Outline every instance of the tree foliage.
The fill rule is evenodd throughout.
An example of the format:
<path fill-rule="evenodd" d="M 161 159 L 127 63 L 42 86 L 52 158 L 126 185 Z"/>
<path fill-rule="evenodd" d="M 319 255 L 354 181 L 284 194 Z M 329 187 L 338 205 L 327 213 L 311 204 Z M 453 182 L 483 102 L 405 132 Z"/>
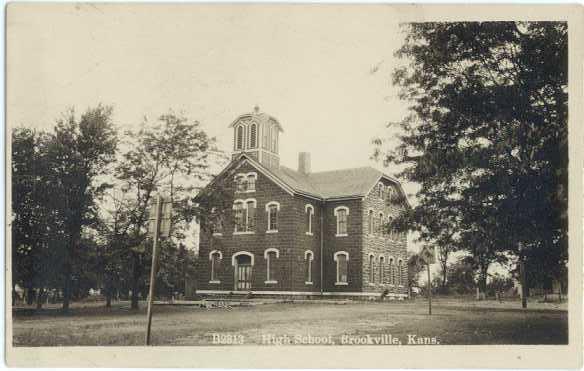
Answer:
<path fill-rule="evenodd" d="M 567 190 L 568 168 L 567 129 L 567 24 L 563 22 L 466 22 L 444 23 L 428 22 L 405 25 L 406 41 L 396 54 L 405 64 L 394 71 L 393 83 L 400 87 L 400 97 L 409 103 L 409 115 L 394 126 L 400 132 L 396 146 L 386 151 L 382 140 L 377 140 L 376 155 L 403 168 L 399 175 L 402 179 L 420 184 L 417 206 L 403 219 L 421 233 L 423 239 L 436 241 L 440 247 L 464 249 L 472 253 L 477 267 L 485 272 L 490 263 L 504 259 L 509 253 L 532 262 L 543 258 L 551 271 L 560 270 L 567 260 Z"/>

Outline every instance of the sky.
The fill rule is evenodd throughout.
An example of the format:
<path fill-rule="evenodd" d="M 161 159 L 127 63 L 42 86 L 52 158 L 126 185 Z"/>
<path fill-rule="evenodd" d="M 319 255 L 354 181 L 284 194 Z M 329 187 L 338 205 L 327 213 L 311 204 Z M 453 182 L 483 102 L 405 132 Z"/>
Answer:
<path fill-rule="evenodd" d="M 285 131 L 280 136 L 281 164 L 295 168 L 299 151 L 311 152 L 313 171 L 372 165 L 392 175 L 394 171 L 370 160 L 373 149 L 371 141 L 374 137 L 391 135 L 385 124 L 401 120 L 407 112 L 407 103 L 399 100 L 397 88 L 391 85 L 391 72 L 400 62 L 393 55 L 404 39 L 399 27 L 400 14 L 390 7 L 294 5 L 227 5 L 157 4 L 143 5 L 43 4 L 12 3 L 8 6 L 7 29 L 7 121 L 10 126 L 25 126 L 48 129 L 68 106 L 80 112 L 99 103 L 114 106 L 114 120 L 122 129 L 136 126 L 146 116 L 152 119 L 171 109 L 199 121 L 209 134 L 216 137 L 220 148 L 231 151 L 233 134 L 228 126 L 238 115 L 252 111 L 254 106 L 278 119 Z M 403 188 L 410 193 L 416 191 L 416 185 L 406 183 Z"/>

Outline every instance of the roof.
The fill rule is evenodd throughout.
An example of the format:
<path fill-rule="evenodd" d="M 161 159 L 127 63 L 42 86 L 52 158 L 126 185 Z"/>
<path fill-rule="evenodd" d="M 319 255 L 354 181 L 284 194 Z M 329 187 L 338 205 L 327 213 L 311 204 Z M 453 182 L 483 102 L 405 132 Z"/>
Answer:
<path fill-rule="evenodd" d="M 272 121 L 275 123 L 280 132 L 284 131 L 282 126 L 277 119 L 272 116 L 265 113 L 255 112 L 251 112 L 253 113 L 248 113 L 240 115 L 229 125 L 230 129 L 232 127 L 242 119 L 246 118 L 253 119 L 257 122 L 260 123 Z"/>
<path fill-rule="evenodd" d="M 270 175 L 276 178 L 276 180 L 286 185 L 295 192 L 325 200 L 358 197 L 363 197 L 367 195 L 380 179 L 384 178 L 396 184 L 406 203 L 409 207 L 409 203 L 399 181 L 376 169 L 371 167 L 361 167 L 319 172 L 314 172 L 307 175 L 284 166 L 277 168 L 269 168 L 249 157 L 243 154 L 237 159 L 244 157 L 257 168 Z"/>

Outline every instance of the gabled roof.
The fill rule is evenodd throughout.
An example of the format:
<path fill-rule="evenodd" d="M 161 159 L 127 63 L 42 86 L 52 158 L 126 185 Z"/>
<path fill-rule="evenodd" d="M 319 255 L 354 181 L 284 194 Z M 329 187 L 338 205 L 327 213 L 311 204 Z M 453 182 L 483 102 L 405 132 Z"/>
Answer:
<path fill-rule="evenodd" d="M 378 170 L 371 167 L 363 167 L 311 173 L 307 175 L 283 166 L 276 168 L 268 168 L 247 155 L 243 153 L 235 159 L 202 190 L 197 197 L 203 194 L 224 174 L 231 170 L 244 159 L 255 168 L 289 193 L 302 195 L 325 201 L 329 200 L 358 198 L 365 197 L 381 179 L 385 179 L 395 184 L 402 196 L 407 207 L 411 207 L 406 195 L 398 180 L 385 174 Z"/>
<path fill-rule="evenodd" d="M 249 163 L 289 192 L 308 196 L 322 200 L 328 200 L 352 198 L 358 198 L 366 196 L 377 183 L 382 179 L 388 180 L 396 185 L 406 204 L 409 208 L 410 205 L 399 181 L 371 167 L 363 167 L 311 173 L 307 175 L 287 167 L 281 166 L 278 168 L 268 168 L 243 153 L 233 163 L 237 162 L 244 157 Z"/>

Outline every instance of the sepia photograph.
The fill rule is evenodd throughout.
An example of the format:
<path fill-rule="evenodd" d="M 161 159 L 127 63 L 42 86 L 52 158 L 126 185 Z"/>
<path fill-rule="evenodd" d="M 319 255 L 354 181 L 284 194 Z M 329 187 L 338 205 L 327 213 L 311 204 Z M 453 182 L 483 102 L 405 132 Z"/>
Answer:
<path fill-rule="evenodd" d="M 6 9 L 6 349 L 9 366 L 50 367 L 73 365 L 121 367 L 409 367 L 495 367 L 495 363 L 473 364 L 473 353 L 501 357 L 500 367 L 582 367 L 582 357 L 582 131 L 574 117 L 582 119 L 582 52 L 575 36 L 581 34 L 582 7 L 535 7 L 523 17 L 523 6 L 462 8 L 458 17 L 452 6 L 269 4 L 110 4 L 66 3 L 10 3 Z M 355 363 L 369 351 L 385 363 Z M 443 356 L 466 353 L 460 364 Z M 113 355 L 91 364 L 94 354 Z M 244 361 L 226 360 L 234 350 Z M 297 360 L 289 364 L 273 349 Z M 482 19 L 467 17 L 484 9 Z"/>

